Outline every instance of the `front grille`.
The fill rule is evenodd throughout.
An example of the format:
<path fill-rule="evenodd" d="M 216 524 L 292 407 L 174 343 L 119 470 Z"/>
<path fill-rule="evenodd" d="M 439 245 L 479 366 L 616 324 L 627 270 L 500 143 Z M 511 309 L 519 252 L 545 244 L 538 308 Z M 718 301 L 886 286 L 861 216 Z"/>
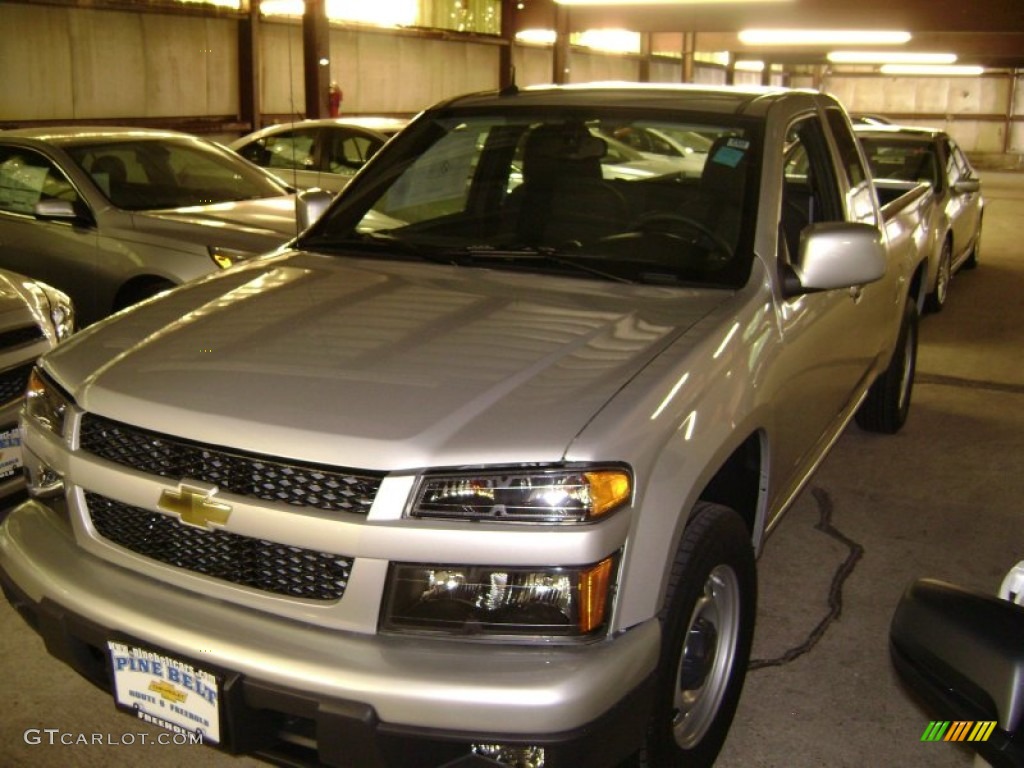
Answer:
<path fill-rule="evenodd" d="M 0 405 L 4 405 L 21 397 L 25 394 L 29 378 L 34 366 L 34 360 L 20 366 L 0 372 Z"/>
<path fill-rule="evenodd" d="M 381 481 L 381 476 L 310 464 L 302 464 L 232 451 L 221 447 L 196 443 L 130 426 L 87 413 L 82 420 L 80 431 L 80 448 L 99 457 L 139 471 L 174 479 L 188 478 L 214 484 L 222 491 L 249 497 L 330 511 L 342 511 L 363 514 L 368 512 Z"/>
<path fill-rule="evenodd" d="M 85 492 L 86 501 L 93 526 L 105 539 L 145 557 L 195 573 L 275 594 L 321 601 L 337 601 L 343 596 L 352 568 L 352 558 L 285 545 L 220 530 L 210 531 L 185 525 L 170 516 L 127 505 L 92 492 Z"/>

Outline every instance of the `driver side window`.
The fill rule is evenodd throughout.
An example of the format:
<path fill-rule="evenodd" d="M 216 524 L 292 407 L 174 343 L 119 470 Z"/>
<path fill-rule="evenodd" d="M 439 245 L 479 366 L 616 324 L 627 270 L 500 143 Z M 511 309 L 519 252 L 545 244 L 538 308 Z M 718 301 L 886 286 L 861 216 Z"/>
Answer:
<path fill-rule="evenodd" d="M 790 261 L 795 261 L 799 252 L 800 237 L 805 228 L 817 222 L 844 220 L 843 209 L 823 127 L 816 114 L 796 121 L 788 131 L 785 154 L 783 196 L 780 226 L 780 252 L 789 253 Z"/>
<path fill-rule="evenodd" d="M 50 160 L 34 151 L 18 147 L 0 147 L 0 210 L 23 214 L 32 214 L 37 203 L 41 201 L 60 200 L 74 203 L 79 200 L 78 194 L 68 179 Z"/>

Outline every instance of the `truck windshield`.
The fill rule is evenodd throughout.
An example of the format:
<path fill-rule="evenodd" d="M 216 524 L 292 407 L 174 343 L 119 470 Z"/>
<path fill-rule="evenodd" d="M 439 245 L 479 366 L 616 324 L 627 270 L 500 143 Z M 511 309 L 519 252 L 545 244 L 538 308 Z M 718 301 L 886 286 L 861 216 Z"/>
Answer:
<path fill-rule="evenodd" d="M 751 125 L 685 115 L 648 119 L 618 112 L 552 110 L 552 114 L 511 112 L 441 116 L 418 120 L 371 164 L 326 217 L 302 240 L 302 247 L 331 252 L 375 253 L 382 257 L 439 260 L 454 264 L 564 273 L 582 277 L 654 284 L 742 285 L 749 273 L 759 147 Z"/>

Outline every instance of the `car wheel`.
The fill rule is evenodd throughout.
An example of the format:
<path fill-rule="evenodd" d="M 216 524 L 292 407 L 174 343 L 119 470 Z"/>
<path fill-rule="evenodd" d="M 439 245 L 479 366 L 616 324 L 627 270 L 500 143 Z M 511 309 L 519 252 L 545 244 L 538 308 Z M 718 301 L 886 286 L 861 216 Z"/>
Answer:
<path fill-rule="evenodd" d="M 952 248 L 950 242 L 947 238 L 944 242 L 939 259 L 938 269 L 934 291 L 927 295 L 925 302 L 925 310 L 934 313 L 941 312 L 947 300 L 950 281 L 952 276 Z"/>
<path fill-rule="evenodd" d="M 653 720 L 648 736 L 647 765 L 665 768 L 680 766 L 711 766 L 723 744 L 737 707 L 749 659 L 755 617 L 757 584 L 754 556 L 749 531 L 739 515 L 728 507 L 702 502 L 695 507 L 673 563 L 665 604 L 659 616 L 662 624 L 662 647 Z"/>
<path fill-rule="evenodd" d="M 964 262 L 962 268 L 967 269 L 973 269 L 978 266 L 979 254 L 982 234 L 981 223 L 979 220 L 979 228 L 973 245 L 970 254 Z"/>
<path fill-rule="evenodd" d="M 907 300 L 897 344 L 890 364 L 872 385 L 866 398 L 857 411 L 855 418 L 860 427 L 868 431 L 891 434 L 897 432 L 905 422 L 909 411 L 916 364 L 918 333 L 918 315 L 914 302 Z"/>

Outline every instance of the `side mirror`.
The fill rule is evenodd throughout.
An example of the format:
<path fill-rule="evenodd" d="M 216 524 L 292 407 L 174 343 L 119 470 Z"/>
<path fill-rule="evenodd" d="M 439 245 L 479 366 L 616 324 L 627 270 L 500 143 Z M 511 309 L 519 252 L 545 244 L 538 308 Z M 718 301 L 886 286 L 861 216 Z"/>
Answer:
<path fill-rule="evenodd" d="M 959 181 L 954 184 L 953 189 L 954 193 L 959 195 L 974 193 L 980 191 L 980 180 L 976 179 L 965 179 Z"/>
<path fill-rule="evenodd" d="M 63 220 L 72 220 L 81 218 L 78 212 L 75 208 L 72 202 L 63 200 L 47 200 L 36 203 L 33 211 L 35 216 L 42 219 Z"/>
<path fill-rule="evenodd" d="M 861 223 L 829 223 L 812 224 L 801 236 L 798 259 L 784 280 L 787 295 L 854 287 L 877 281 L 884 276 L 887 264 L 887 254 L 881 233 L 875 226 Z"/>
<path fill-rule="evenodd" d="M 985 739 L 966 743 L 993 765 L 1023 765 L 1024 760 L 1024 687 L 1019 682 L 1024 679 L 1024 607 L 1002 599 L 931 579 L 918 579 L 905 591 L 894 613 L 890 628 L 890 648 L 893 664 L 898 674 L 943 720 L 984 722 L 990 726 Z"/>
<path fill-rule="evenodd" d="M 299 231 L 303 231 L 320 218 L 323 213 L 328 209 L 335 199 L 333 194 L 317 188 L 313 188 L 299 193 L 296 197 L 296 213 Z"/>

